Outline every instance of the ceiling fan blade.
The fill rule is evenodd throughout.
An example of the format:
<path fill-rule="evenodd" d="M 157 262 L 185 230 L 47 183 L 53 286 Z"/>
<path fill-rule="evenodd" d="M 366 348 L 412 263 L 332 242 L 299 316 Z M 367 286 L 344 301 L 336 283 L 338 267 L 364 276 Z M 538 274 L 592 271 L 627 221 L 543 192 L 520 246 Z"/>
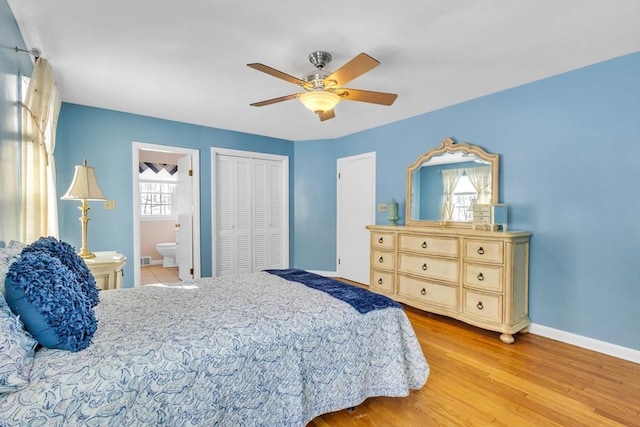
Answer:
<path fill-rule="evenodd" d="M 323 121 L 331 119 L 335 117 L 335 113 L 333 109 L 332 109 L 320 114 L 319 113 L 320 121 Z"/>
<path fill-rule="evenodd" d="M 380 92 L 369 91 L 354 89 L 342 88 L 337 93 L 342 99 L 350 101 L 355 101 L 371 103 L 389 106 L 393 104 L 398 95 L 396 94 Z"/>
<path fill-rule="evenodd" d="M 324 79 L 325 81 L 333 80 L 337 82 L 337 86 L 339 87 L 344 85 L 350 81 L 379 65 L 380 62 L 364 53 L 361 53 Z"/>
<path fill-rule="evenodd" d="M 289 100 L 294 99 L 298 97 L 298 94 L 290 94 L 292 95 L 288 95 L 280 97 L 262 101 L 250 104 L 252 106 L 260 107 L 272 104 Z"/>
<path fill-rule="evenodd" d="M 304 81 L 295 77 L 275 69 L 260 63 L 251 63 L 246 65 L 247 66 L 275 77 L 297 85 L 304 86 L 308 86 L 308 84 Z"/>

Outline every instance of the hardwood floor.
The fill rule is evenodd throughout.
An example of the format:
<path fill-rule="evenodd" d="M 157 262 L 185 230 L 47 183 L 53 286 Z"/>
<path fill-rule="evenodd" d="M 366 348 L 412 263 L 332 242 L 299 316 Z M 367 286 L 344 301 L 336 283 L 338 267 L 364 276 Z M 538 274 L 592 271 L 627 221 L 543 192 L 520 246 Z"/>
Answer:
<path fill-rule="evenodd" d="M 516 426 L 640 426 L 640 365 L 595 352 L 531 334 L 518 334 L 514 344 L 507 345 L 500 342 L 498 333 L 482 330 L 452 319 L 405 307 L 431 368 L 429 379 L 421 390 L 413 391 L 405 398 L 372 397 L 350 412 L 346 410 L 323 415 L 311 421 L 309 427 L 346 426 L 476 426 L 491 425 Z"/>

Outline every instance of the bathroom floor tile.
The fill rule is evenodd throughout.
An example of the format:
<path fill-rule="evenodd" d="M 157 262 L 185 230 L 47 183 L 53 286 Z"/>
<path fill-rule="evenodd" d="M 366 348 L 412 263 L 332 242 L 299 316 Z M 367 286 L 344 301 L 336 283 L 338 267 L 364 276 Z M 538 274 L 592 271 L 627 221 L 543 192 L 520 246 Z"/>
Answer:
<path fill-rule="evenodd" d="M 167 283 L 175 283 L 180 281 L 178 274 L 178 267 L 168 267 L 166 268 L 160 265 L 153 265 L 149 266 L 145 266 L 141 267 L 141 284 L 144 285 L 148 284 Z"/>

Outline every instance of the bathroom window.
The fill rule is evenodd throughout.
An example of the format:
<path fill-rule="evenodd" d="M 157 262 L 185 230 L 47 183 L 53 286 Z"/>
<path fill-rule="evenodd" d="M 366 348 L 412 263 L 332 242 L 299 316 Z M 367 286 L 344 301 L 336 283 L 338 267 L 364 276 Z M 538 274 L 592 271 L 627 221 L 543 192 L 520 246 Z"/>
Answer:
<path fill-rule="evenodd" d="M 140 182 L 140 197 L 141 215 L 146 217 L 153 216 L 167 217 L 172 215 L 172 208 L 173 196 L 176 184 L 175 183 L 157 182 Z"/>

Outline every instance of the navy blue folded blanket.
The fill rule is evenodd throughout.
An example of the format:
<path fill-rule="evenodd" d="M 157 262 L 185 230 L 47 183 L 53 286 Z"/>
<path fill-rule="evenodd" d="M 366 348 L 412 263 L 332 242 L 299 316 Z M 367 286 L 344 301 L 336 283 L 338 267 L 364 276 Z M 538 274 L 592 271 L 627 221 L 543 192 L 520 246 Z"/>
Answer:
<path fill-rule="evenodd" d="M 334 279 L 326 277 L 303 270 L 297 269 L 283 269 L 279 270 L 264 270 L 264 271 L 281 277 L 287 280 L 297 282 L 305 285 L 311 288 L 325 292 L 332 296 L 349 304 L 362 314 L 375 310 L 391 307 L 401 308 L 400 304 L 386 296 L 374 293 L 362 288 L 344 283 Z"/>

